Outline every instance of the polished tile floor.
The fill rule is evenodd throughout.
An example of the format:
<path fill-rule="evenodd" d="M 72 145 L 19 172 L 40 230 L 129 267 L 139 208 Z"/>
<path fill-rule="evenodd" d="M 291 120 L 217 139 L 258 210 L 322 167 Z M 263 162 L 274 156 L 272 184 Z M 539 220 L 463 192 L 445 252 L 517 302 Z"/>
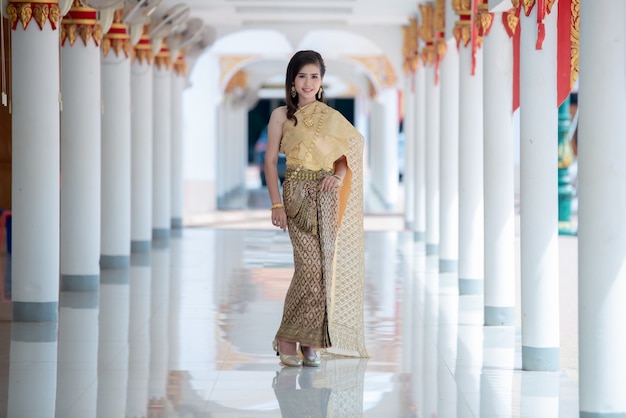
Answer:
<path fill-rule="evenodd" d="M 197 219 L 166 245 L 155 245 L 149 255 L 133 255 L 131 269 L 102 271 L 100 293 L 61 294 L 59 325 L 0 322 L 0 415 L 12 418 L 73 417 L 346 417 L 393 418 L 397 417 L 452 418 L 477 417 L 578 417 L 575 313 L 562 311 L 562 372 L 522 372 L 520 327 L 482 327 L 482 297 L 458 295 L 455 274 L 438 274 L 432 267 L 438 264 L 402 227 L 402 217 L 392 212 L 366 215 L 366 334 L 369 359 L 324 358 L 320 368 L 282 368 L 270 346 L 280 319 L 283 299 L 293 268 L 288 235 L 270 228 L 267 209 L 227 210 Z M 575 252 L 575 237 L 561 237 L 563 282 L 572 281 L 570 253 Z M 10 311 L 10 259 L 2 255 L 4 289 L 0 313 L 5 319 Z M 572 295 L 571 285 L 562 283 L 564 305 Z M 252 192 L 246 199 L 267 205 L 262 196 Z"/>

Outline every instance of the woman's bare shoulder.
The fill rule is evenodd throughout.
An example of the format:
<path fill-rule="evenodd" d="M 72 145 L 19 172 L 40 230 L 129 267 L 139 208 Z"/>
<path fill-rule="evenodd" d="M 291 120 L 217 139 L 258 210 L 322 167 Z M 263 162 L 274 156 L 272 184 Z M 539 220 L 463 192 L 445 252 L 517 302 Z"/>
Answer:
<path fill-rule="evenodd" d="M 287 107 L 285 106 L 280 106 L 278 107 L 272 111 L 270 118 L 270 123 L 282 124 L 286 119 L 287 121 Z"/>

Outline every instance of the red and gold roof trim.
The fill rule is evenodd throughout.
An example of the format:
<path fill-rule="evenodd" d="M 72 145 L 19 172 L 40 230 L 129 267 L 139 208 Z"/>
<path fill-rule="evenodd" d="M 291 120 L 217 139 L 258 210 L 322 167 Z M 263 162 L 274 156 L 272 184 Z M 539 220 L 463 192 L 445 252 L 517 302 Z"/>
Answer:
<path fill-rule="evenodd" d="M 95 9 L 82 6 L 79 0 L 74 0 L 72 7 L 69 11 L 63 18 L 61 24 L 61 45 L 65 45 L 65 42 L 69 40 L 71 46 L 73 46 L 78 38 L 81 38 L 86 47 L 91 39 L 96 46 L 100 46 L 103 35 L 99 20 Z"/>
<path fill-rule="evenodd" d="M 48 0 L 44 1 L 32 0 L 28 1 L 22 0 L 14 0 L 9 2 L 6 11 L 10 21 L 12 30 L 16 30 L 19 21 L 25 31 L 33 17 L 42 30 L 48 20 L 53 30 L 57 29 L 58 24 L 60 17 L 60 9 L 58 6 L 58 1 L 52 1 Z"/>
<path fill-rule="evenodd" d="M 419 33 L 417 20 L 415 17 L 411 17 L 408 26 L 403 26 L 403 55 L 404 57 L 403 68 L 406 75 L 416 72 L 419 65 L 419 52 L 418 48 L 419 38 Z"/>
<path fill-rule="evenodd" d="M 132 51 L 132 45 L 130 40 L 130 36 L 127 31 L 127 26 L 122 21 L 122 15 L 123 9 L 119 9 L 115 11 L 112 25 L 108 33 L 104 35 L 102 43 L 102 50 L 105 57 L 113 50 L 116 56 L 119 57 L 122 51 L 127 59 Z"/>
<path fill-rule="evenodd" d="M 445 23 L 446 11 L 445 0 L 435 0 L 434 17 L 433 25 L 434 33 L 434 37 L 435 49 L 437 58 L 437 62 L 441 61 L 445 56 L 447 49 L 447 43 L 445 37 Z"/>
<path fill-rule="evenodd" d="M 162 69 L 163 68 L 168 70 L 171 69 L 172 65 L 171 55 L 165 43 L 163 44 L 160 51 L 156 55 L 154 60 L 155 64 L 158 69 Z"/>
<path fill-rule="evenodd" d="M 453 36 L 456 38 L 457 48 L 462 44 L 467 47 L 472 39 L 472 0 L 452 0 L 452 6 L 459 18 L 455 23 L 453 30 Z"/>
<path fill-rule="evenodd" d="M 425 65 L 432 65 L 435 63 L 437 55 L 434 42 L 434 7 L 432 3 L 425 4 L 420 4 L 419 6 L 422 18 L 422 22 L 419 33 L 420 34 L 420 38 L 424 40 L 425 46 L 422 48 L 421 55 L 422 60 Z"/>
<path fill-rule="evenodd" d="M 187 64 L 182 54 L 180 54 L 176 60 L 173 65 L 173 69 L 175 73 L 176 74 L 180 76 L 188 74 L 187 73 Z"/>
<path fill-rule="evenodd" d="M 150 38 L 148 35 L 148 25 L 144 25 L 143 33 L 138 43 L 134 46 L 133 51 L 132 58 L 131 56 L 132 61 L 138 60 L 141 65 L 144 61 L 148 64 L 152 64 L 154 58 Z"/>
<path fill-rule="evenodd" d="M 478 35 L 481 37 L 487 36 L 490 30 L 493 23 L 494 18 L 494 14 L 489 12 L 488 4 L 488 0 L 477 0 L 478 4 L 477 9 L 474 20 L 478 31 Z"/>

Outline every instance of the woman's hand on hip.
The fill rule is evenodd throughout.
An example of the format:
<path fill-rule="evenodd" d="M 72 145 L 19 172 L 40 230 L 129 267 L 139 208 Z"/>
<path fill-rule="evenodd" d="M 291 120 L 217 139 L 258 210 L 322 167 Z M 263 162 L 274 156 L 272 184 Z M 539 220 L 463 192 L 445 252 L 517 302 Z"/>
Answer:
<path fill-rule="evenodd" d="M 343 179 L 340 176 L 336 175 L 331 175 L 324 177 L 320 183 L 320 191 L 331 191 L 340 187 L 341 187 Z"/>

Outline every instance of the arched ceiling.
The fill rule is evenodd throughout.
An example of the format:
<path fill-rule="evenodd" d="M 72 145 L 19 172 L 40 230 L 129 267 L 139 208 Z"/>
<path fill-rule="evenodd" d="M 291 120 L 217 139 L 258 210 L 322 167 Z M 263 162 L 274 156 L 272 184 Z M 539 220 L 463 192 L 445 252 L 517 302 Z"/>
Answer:
<path fill-rule="evenodd" d="M 407 18 L 416 12 L 417 4 L 421 1 L 395 0 L 233 0 L 187 0 L 182 3 L 190 5 L 192 15 L 203 19 L 206 24 L 218 28 L 276 28 L 285 25 L 297 25 L 307 29 L 354 26 L 400 26 L 407 23 Z M 180 2 L 172 0 L 164 0 L 164 3 L 172 5 Z"/>
<path fill-rule="evenodd" d="M 182 2 L 190 7 L 190 16 L 199 18 L 216 32 L 216 41 L 211 48 L 211 53 L 222 58 L 222 83 L 226 83 L 239 68 L 246 72 L 250 87 L 258 89 L 260 96 L 267 95 L 281 97 L 284 93 L 281 87 L 284 82 L 284 73 L 288 60 L 293 52 L 302 49 L 315 49 L 324 55 L 328 71 L 325 80 L 328 95 L 351 95 L 351 91 L 367 89 L 370 84 L 376 89 L 394 84 L 401 71 L 402 26 L 408 24 L 410 17 L 416 14 L 419 1 L 395 0 L 272 0 L 188 0 Z M 161 6 L 171 7 L 181 2 L 174 0 L 162 0 Z"/>

